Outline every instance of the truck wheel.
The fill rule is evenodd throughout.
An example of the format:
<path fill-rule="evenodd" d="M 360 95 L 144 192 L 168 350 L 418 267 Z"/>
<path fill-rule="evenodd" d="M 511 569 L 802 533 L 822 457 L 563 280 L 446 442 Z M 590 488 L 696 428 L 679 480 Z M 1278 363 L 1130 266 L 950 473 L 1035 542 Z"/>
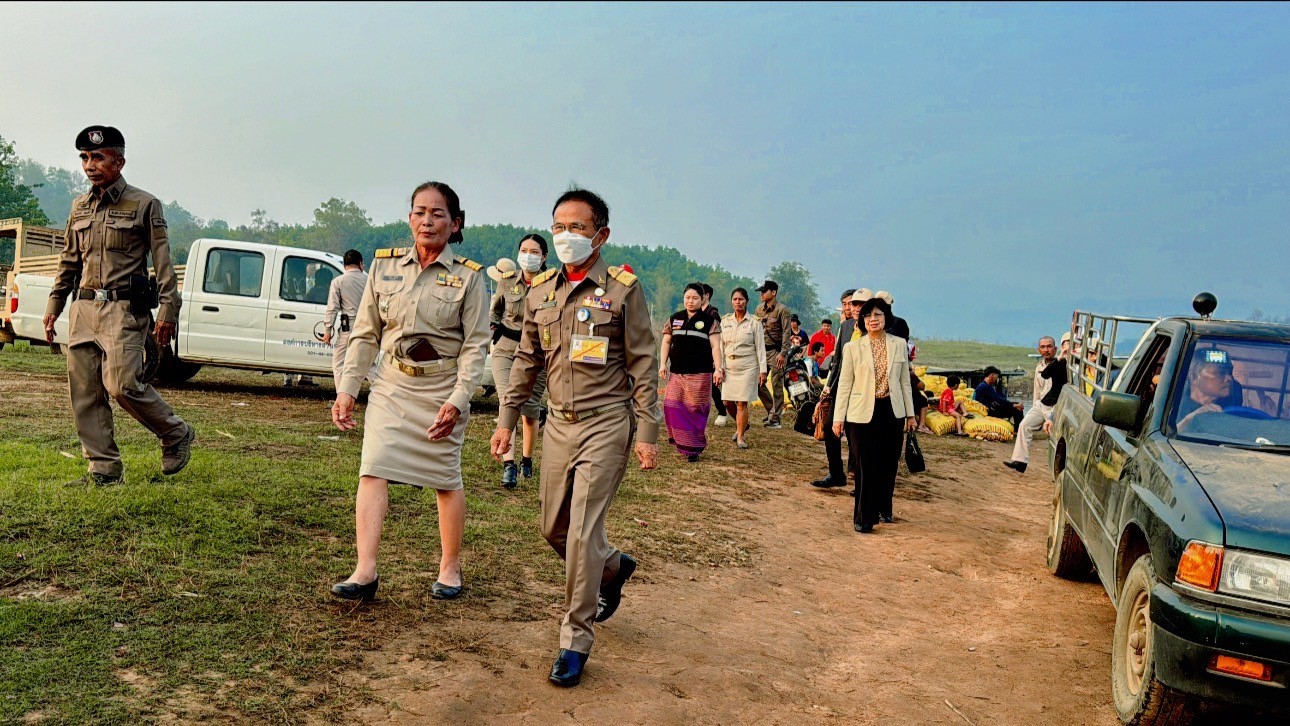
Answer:
<path fill-rule="evenodd" d="M 156 373 L 156 379 L 167 385 L 176 385 L 181 384 L 189 380 L 201 370 L 201 364 L 184 362 L 176 357 L 166 349 L 162 354 L 161 360 Z"/>
<path fill-rule="evenodd" d="M 1112 692 L 1114 705 L 1122 722 L 1133 725 L 1149 726 L 1157 724 L 1185 725 L 1191 723 L 1200 705 L 1195 697 L 1177 691 L 1159 682 L 1155 674 L 1154 632 L 1150 615 L 1150 593 L 1154 579 L 1151 555 L 1146 553 L 1134 563 L 1128 574 L 1118 601 L 1116 622 L 1112 646 Z"/>
<path fill-rule="evenodd" d="M 1056 486 L 1056 491 L 1047 542 L 1047 561 L 1050 571 L 1055 575 L 1064 579 L 1077 579 L 1086 576 L 1093 567 L 1083 543 L 1069 521 L 1064 506 L 1060 481 Z"/>

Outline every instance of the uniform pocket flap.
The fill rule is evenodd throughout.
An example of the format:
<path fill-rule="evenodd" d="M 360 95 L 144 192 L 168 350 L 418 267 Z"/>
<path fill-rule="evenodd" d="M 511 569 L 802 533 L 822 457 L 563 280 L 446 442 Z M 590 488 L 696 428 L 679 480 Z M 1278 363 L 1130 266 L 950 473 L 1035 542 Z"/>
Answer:
<path fill-rule="evenodd" d="M 455 287 L 448 285 L 440 285 L 436 284 L 431 286 L 431 294 L 443 301 L 451 303 L 455 303 L 460 301 L 464 298 L 465 290 L 464 286 L 459 287 Z"/>
<path fill-rule="evenodd" d="M 612 311 L 598 310 L 590 310 L 590 322 L 591 322 L 597 325 L 609 325 L 614 323 L 614 316 Z"/>
<path fill-rule="evenodd" d="M 74 231 L 83 231 L 87 229 L 92 225 L 92 218 L 86 218 L 84 219 L 79 219 L 72 222 L 71 227 Z"/>
<path fill-rule="evenodd" d="M 546 309 L 535 310 L 533 314 L 534 321 L 539 325 L 547 325 L 557 322 L 561 316 L 562 310 L 559 306 Z"/>
<path fill-rule="evenodd" d="M 108 227 L 122 229 L 131 228 L 135 226 L 136 221 L 134 212 L 129 212 L 127 216 L 112 216 L 107 219 L 106 223 Z M 115 214 L 117 210 L 110 210 L 110 213 Z"/>

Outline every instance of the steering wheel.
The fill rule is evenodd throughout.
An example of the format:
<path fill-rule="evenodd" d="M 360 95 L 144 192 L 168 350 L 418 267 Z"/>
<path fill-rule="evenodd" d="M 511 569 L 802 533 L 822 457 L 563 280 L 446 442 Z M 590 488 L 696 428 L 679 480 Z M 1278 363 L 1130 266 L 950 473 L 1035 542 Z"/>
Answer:
<path fill-rule="evenodd" d="M 1272 420 L 1274 417 L 1259 409 L 1245 406 L 1227 406 L 1222 409 L 1222 413 L 1249 419 L 1260 420 Z"/>

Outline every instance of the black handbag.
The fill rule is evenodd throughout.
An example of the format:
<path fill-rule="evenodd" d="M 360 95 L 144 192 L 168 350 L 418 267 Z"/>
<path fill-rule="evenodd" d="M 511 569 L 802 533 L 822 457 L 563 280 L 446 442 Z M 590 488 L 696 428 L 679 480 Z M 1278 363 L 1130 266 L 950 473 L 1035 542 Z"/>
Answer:
<path fill-rule="evenodd" d="M 926 462 L 915 433 L 911 432 L 907 435 L 905 447 L 905 462 L 908 469 L 911 474 L 916 474 L 926 471 Z"/>
<path fill-rule="evenodd" d="M 813 417 L 814 411 L 816 406 L 816 402 L 807 402 L 797 413 L 794 420 L 793 429 L 798 433 L 809 436 L 814 436 L 815 427 Z"/>

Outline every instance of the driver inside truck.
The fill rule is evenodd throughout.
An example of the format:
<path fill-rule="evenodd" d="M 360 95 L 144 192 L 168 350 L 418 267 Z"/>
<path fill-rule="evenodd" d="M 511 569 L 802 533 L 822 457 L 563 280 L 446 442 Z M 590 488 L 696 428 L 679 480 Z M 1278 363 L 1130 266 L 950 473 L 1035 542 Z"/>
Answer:
<path fill-rule="evenodd" d="M 1187 431 L 1197 416 L 1207 413 L 1223 412 L 1224 408 L 1243 405 L 1242 387 L 1233 376 L 1233 367 L 1227 352 L 1219 347 L 1195 350 L 1188 373 L 1186 388 L 1175 415 L 1178 431 Z"/>

